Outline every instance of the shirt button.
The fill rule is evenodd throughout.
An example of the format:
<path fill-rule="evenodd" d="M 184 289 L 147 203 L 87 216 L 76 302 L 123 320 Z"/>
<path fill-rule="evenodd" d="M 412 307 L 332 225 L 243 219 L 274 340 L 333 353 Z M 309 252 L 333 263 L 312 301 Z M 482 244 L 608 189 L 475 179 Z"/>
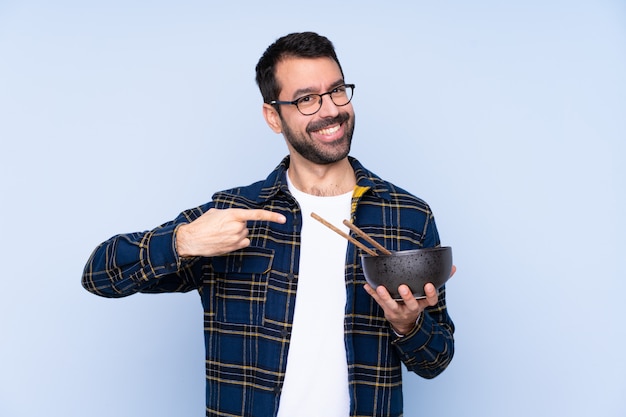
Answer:
<path fill-rule="evenodd" d="M 295 274 L 291 273 L 289 273 L 287 277 L 287 278 L 289 281 L 293 281 L 295 278 Z"/>
<path fill-rule="evenodd" d="M 282 337 L 286 337 L 288 336 L 290 332 L 289 333 L 289 329 L 285 328 L 281 331 L 281 335 Z"/>

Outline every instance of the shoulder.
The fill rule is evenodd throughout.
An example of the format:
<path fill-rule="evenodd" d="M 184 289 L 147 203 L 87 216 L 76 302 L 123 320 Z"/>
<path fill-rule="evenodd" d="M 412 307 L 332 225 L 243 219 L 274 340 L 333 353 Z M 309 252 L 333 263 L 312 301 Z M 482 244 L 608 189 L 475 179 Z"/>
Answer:
<path fill-rule="evenodd" d="M 247 186 L 243 186 L 219 191 L 214 193 L 211 201 L 196 207 L 185 210 L 174 220 L 174 224 L 181 223 L 188 223 L 193 221 L 208 211 L 213 208 L 218 209 L 238 208 L 243 209 L 254 209 L 263 207 L 263 202 L 259 201 L 260 192 L 263 188 L 264 181 L 259 181 Z"/>
<path fill-rule="evenodd" d="M 404 189 L 393 184 L 388 182 L 385 182 L 389 185 L 390 193 L 392 198 L 397 204 L 402 205 L 409 205 L 422 211 L 426 212 L 431 213 L 431 209 L 429 204 L 426 201 Z"/>
<path fill-rule="evenodd" d="M 287 189 L 286 178 L 286 171 L 289 164 L 289 158 L 285 157 L 280 163 L 266 178 L 245 186 L 241 186 L 217 192 L 213 196 L 211 204 L 216 208 L 257 208 L 262 207 L 270 200 L 283 191 Z"/>
<path fill-rule="evenodd" d="M 369 198 L 386 202 L 395 206 L 401 206 L 409 208 L 415 208 L 421 211 L 431 213 L 430 207 L 426 201 L 403 188 L 395 184 L 383 179 L 379 176 L 366 168 L 355 158 L 351 158 L 350 160 L 357 177 L 357 184 L 363 188 L 368 190 L 363 198 Z"/>
<path fill-rule="evenodd" d="M 264 181 L 258 181 L 246 186 L 241 186 L 219 191 L 214 194 L 212 198 L 212 203 L 215 208 L 223 209 L 226 208 L 253 208 L 258 206 L 258 198 L 263 188 Z"/>

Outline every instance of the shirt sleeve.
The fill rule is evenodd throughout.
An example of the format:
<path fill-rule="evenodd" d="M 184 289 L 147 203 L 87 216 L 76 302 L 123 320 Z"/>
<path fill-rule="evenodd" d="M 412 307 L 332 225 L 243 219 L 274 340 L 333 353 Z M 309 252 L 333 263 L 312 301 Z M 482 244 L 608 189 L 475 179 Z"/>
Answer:
<path fill-rule="evenodd" d="M 438 304 L 423 311 L 414 329 L 403 337 L 396 339 L 393 343 L 407 369 L 425 378 L 431 379 L 437 376 L 445 370 L 452 359 L 454 354 L 454 325 L 447 312 L 445 297 L 445 286 L 439 290 L 439 299 Z"/>
<path fill-rule="evenodd" d="M 94 294 L 111 298 L 123 297 L 139 292 L 153 293 L 158 292 L 187 292 L 198 287 L 193 269 L 199 258 L 180 258 L 176 250 L 176 232 L 179 226 L 189 221 L 189 215 L 183 213 L 176 219 L 149 231 L 117 235 L 102 243 L 93 251 L 83 271 L 82 284 L 85 289 Z"/>
<path fill-rule="evenodd" d="M 420 316 L 413 330 L 403 337 L 398 337 L 393 343 L 407 369 L 425 378 L 431 379 L 442 373 L 452 360 L 454 353 L 454 325 L 447 310 L 445 285 L 438 290 L 438 303 L 434 306 L 426 308 Z M 440 239 L 433 214 L 428 205 L 428 216 L 424 225 L 422 247 L 435 247 L 440 246 Z"/>

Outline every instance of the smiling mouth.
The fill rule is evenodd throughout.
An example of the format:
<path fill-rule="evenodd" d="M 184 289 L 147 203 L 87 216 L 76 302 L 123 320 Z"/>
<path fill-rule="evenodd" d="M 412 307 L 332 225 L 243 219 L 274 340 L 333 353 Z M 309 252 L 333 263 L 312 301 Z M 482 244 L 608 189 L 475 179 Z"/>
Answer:
<path fill-rule="evenodd" d="M 333 134 L 340 130 L 343 123 L 350 119 L 348 113 L 343 113 L 332 119 L 328 120 L 320 121 L 311 125 L 307 130 L 309 133 L 313 133 L 321 135 L 328 136 Z"/>
<path fill-rule="evenodd" d="M 339 130 L 341 126 L 342 125 L 336 125 L 331 127 L 325 128 L 315 131 L 315 133 L 322 135 L 328 136 L 333 134 Z"/>

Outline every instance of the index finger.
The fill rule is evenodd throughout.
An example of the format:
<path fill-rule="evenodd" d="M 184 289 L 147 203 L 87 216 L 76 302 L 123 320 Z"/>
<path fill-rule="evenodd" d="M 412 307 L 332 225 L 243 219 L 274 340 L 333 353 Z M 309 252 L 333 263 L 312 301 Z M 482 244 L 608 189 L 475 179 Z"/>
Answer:
<path fill-rule="evenodd" d="M 252 220 L 255 221 L 267 221 L 279 223 L 285 223 L 286 219 L 284 215 L 267 210 L 259 209 L 232 209 L 237 220 L 244 221 Z"/>

